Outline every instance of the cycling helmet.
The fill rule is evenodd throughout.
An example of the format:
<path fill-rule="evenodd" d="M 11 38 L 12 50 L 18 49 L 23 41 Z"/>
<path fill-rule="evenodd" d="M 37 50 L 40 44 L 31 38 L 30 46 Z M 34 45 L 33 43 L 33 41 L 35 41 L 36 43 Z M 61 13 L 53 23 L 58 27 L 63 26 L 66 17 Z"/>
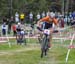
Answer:
<path fill-rule="evenodd" d="M 50 17 L 53 18 L 55 17 L 55 13 L 51 12 L 50 13 Z"/>

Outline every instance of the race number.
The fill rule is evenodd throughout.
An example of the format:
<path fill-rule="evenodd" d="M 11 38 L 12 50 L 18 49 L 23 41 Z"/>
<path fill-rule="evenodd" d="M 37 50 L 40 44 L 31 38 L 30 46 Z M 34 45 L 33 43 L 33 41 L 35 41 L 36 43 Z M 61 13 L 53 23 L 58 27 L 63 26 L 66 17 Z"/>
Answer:
<path fill-rule="evenodd" d="M 48 34 L 50 34 L 50 30 L 46 29 L 44 30 L 44 34 L 50 35 Z"/>

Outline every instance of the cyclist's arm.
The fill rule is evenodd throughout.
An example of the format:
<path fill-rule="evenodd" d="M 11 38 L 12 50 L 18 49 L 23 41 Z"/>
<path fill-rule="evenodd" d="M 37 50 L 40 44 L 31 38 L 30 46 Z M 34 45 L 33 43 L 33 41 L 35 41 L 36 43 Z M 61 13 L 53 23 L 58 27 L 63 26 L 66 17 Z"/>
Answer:
<path fill-rule="evenodd" d="M 54 18 L 53 21 L 55 25 L 58 25 L 58 20 Z"/>
<path fill-rule="evenodd" d="M 54 33 L 59 32 L 59 23 L 58 22 L 59 20 L 55 18 L 53 20 L 54 25 L 55 23 Z"/>
<path fill-rule="evenodd" d="M 57 28 L 58 26 L 59 28 L 58 21 L 55 17 L 53 20 L 53 22 Z"/>

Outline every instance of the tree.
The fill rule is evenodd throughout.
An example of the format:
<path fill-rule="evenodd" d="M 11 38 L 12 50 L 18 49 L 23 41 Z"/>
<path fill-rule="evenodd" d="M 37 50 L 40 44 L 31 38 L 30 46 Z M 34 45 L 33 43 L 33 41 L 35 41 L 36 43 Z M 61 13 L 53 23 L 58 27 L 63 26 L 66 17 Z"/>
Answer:
<path fill-rule="evenodd" d="M 61 12 L 61 5 L 59 3 L 53 2 L 52 2 L 50 6 L 50 10 L 56 12 L 54 11 Z"/>
<path fill-rule="evenodd" d="M 34 12 L 35 15 L 38 11 L 41 12 L 44 10 L 47 11 L 47 10 L 52 8 L 54 10 L 59 11 L 63 11 L 63 4 L 62 4 L 64 0 L 6 0 L 0 0 L 0 16 L 2 16 L 7 15 L 11 10 L 12 12 L 13 15 L 17 10 L 20 14 L 22 12 L 29 13 L 30 11 Z M 69 0 L 65 0 L 66 2 L 67 3 L 69 2 L 70 1 L 69 6 L 68 4 L 66 4 L 66 10 L 68 7 L 69 11 L 71 11 L 75 10 L 75 6 L 74 8 L 75 4 L 74 5 L 75 1 L 75 0 Z M 12 3 L 12 9 L 11 9 L 11 5 Z M 12 1 L 13 2 L 11 2 L 11 1 Z"/>

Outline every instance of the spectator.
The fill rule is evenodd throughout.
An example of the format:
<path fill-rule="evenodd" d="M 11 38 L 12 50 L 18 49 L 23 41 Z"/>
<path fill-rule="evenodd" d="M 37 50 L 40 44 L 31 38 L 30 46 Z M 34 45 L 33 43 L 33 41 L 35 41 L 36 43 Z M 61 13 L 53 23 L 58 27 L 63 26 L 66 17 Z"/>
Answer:
<path fill-rule="evenodd" d="M 70 11 L 69 13 L 69 17 L 71 20 L 72 16 L 72 13 Z"/>
<path fill-rule="evenodd" d="M 10 18 L 8 21 L 8 34 L 10 34 L 11 30 L 12 22 Z"/>
<path fill-rule="evenodd" d="M 2 26 L 2 35 L 6 35 L 7 27 L 6 23 L 3 23 Z"/>
<path fill-rule="evenodd" d="M 66 16 L 65 16 L 64 21 L 67 26 L 68 17 Z"/>
<path fill-rule="evenodd" d="M 22 13 L 20 15 L 20 20 L 22 24 L 24 23 L 25 15 L 26 14 Z"/>
<path fill-rule="evenodd" d="M 71 18 L 71 25 L 74 26 L 75 24 L 75 19 Z"/>
<path fill-rule="evenodd" d="M 30 23 L 32 23 L 33 19 L 33 13 L 31 11 L 29 15 Z"/>
<path fill-rule="evenodd" d="M 22 45 L 20 44 L 24 43 L 24 41 L 25 33 L 23 29 L 22 28 L 20 32 L 19 33 L 19 35 L 18 33 L 16 37 L 17 43 L 18 44 Z M 26 42 L 25 43 L 26 45 Z"/>
<path fill-rule="evenodd" d="M 14 22 L 14 17 L 12 15 L 11 17 L 10 21 L 11 19 L 11 24 L 15 23 Z"/>
<path fill-rule="evenodd" d="M 13 36 L 17 35 L 16 34 L 16 24 L 13 24 L 12 27 L 13 32 Z"/>
<path fill-rule="evenodd" d="M 45 17 L 45 12 L 43 10 L 42 17 L 42 18 Z"/>
<path fill-rule="evenodd" d="M 5 17 L 3 17 L 3 24 L 5 22 L 6 23 L 7 22 L 7 18 Z"/>
<path fill-rule="evenodd" d="M 75 19 L 71 18 L 71 25 L 73 30 L 75 30 Z"/>
<path fill-rule="evenodd" d="M 17 27 L 16 25 L 17 35 L 21 30 L 21 23 L 18 23 Z"/>
<path fill-rule="evenodd" d="M 75 10 L 72 14 L 73 20 L 75 17 Z"/>
<path fill-rule="evenodd" d="M 64 28 L 64 18 L 62 16 L 61 21 L 61 28 Z"/>
<path fill-rule="evenodd" d="M 50 12 L 48 11 L 46 14 L 46 16 L 49 16 Z"/>
<path fill-rule="evenodd" d="M 15 14 L 15 20 L 17 24 L 19 21 L 19 15 L 17 11 Z"/>
<path fill-rule="evenodd" d="M 39 11 L 36 17 L 37 17 L 37 19 L 38 21 L 41 17 Z"/>

